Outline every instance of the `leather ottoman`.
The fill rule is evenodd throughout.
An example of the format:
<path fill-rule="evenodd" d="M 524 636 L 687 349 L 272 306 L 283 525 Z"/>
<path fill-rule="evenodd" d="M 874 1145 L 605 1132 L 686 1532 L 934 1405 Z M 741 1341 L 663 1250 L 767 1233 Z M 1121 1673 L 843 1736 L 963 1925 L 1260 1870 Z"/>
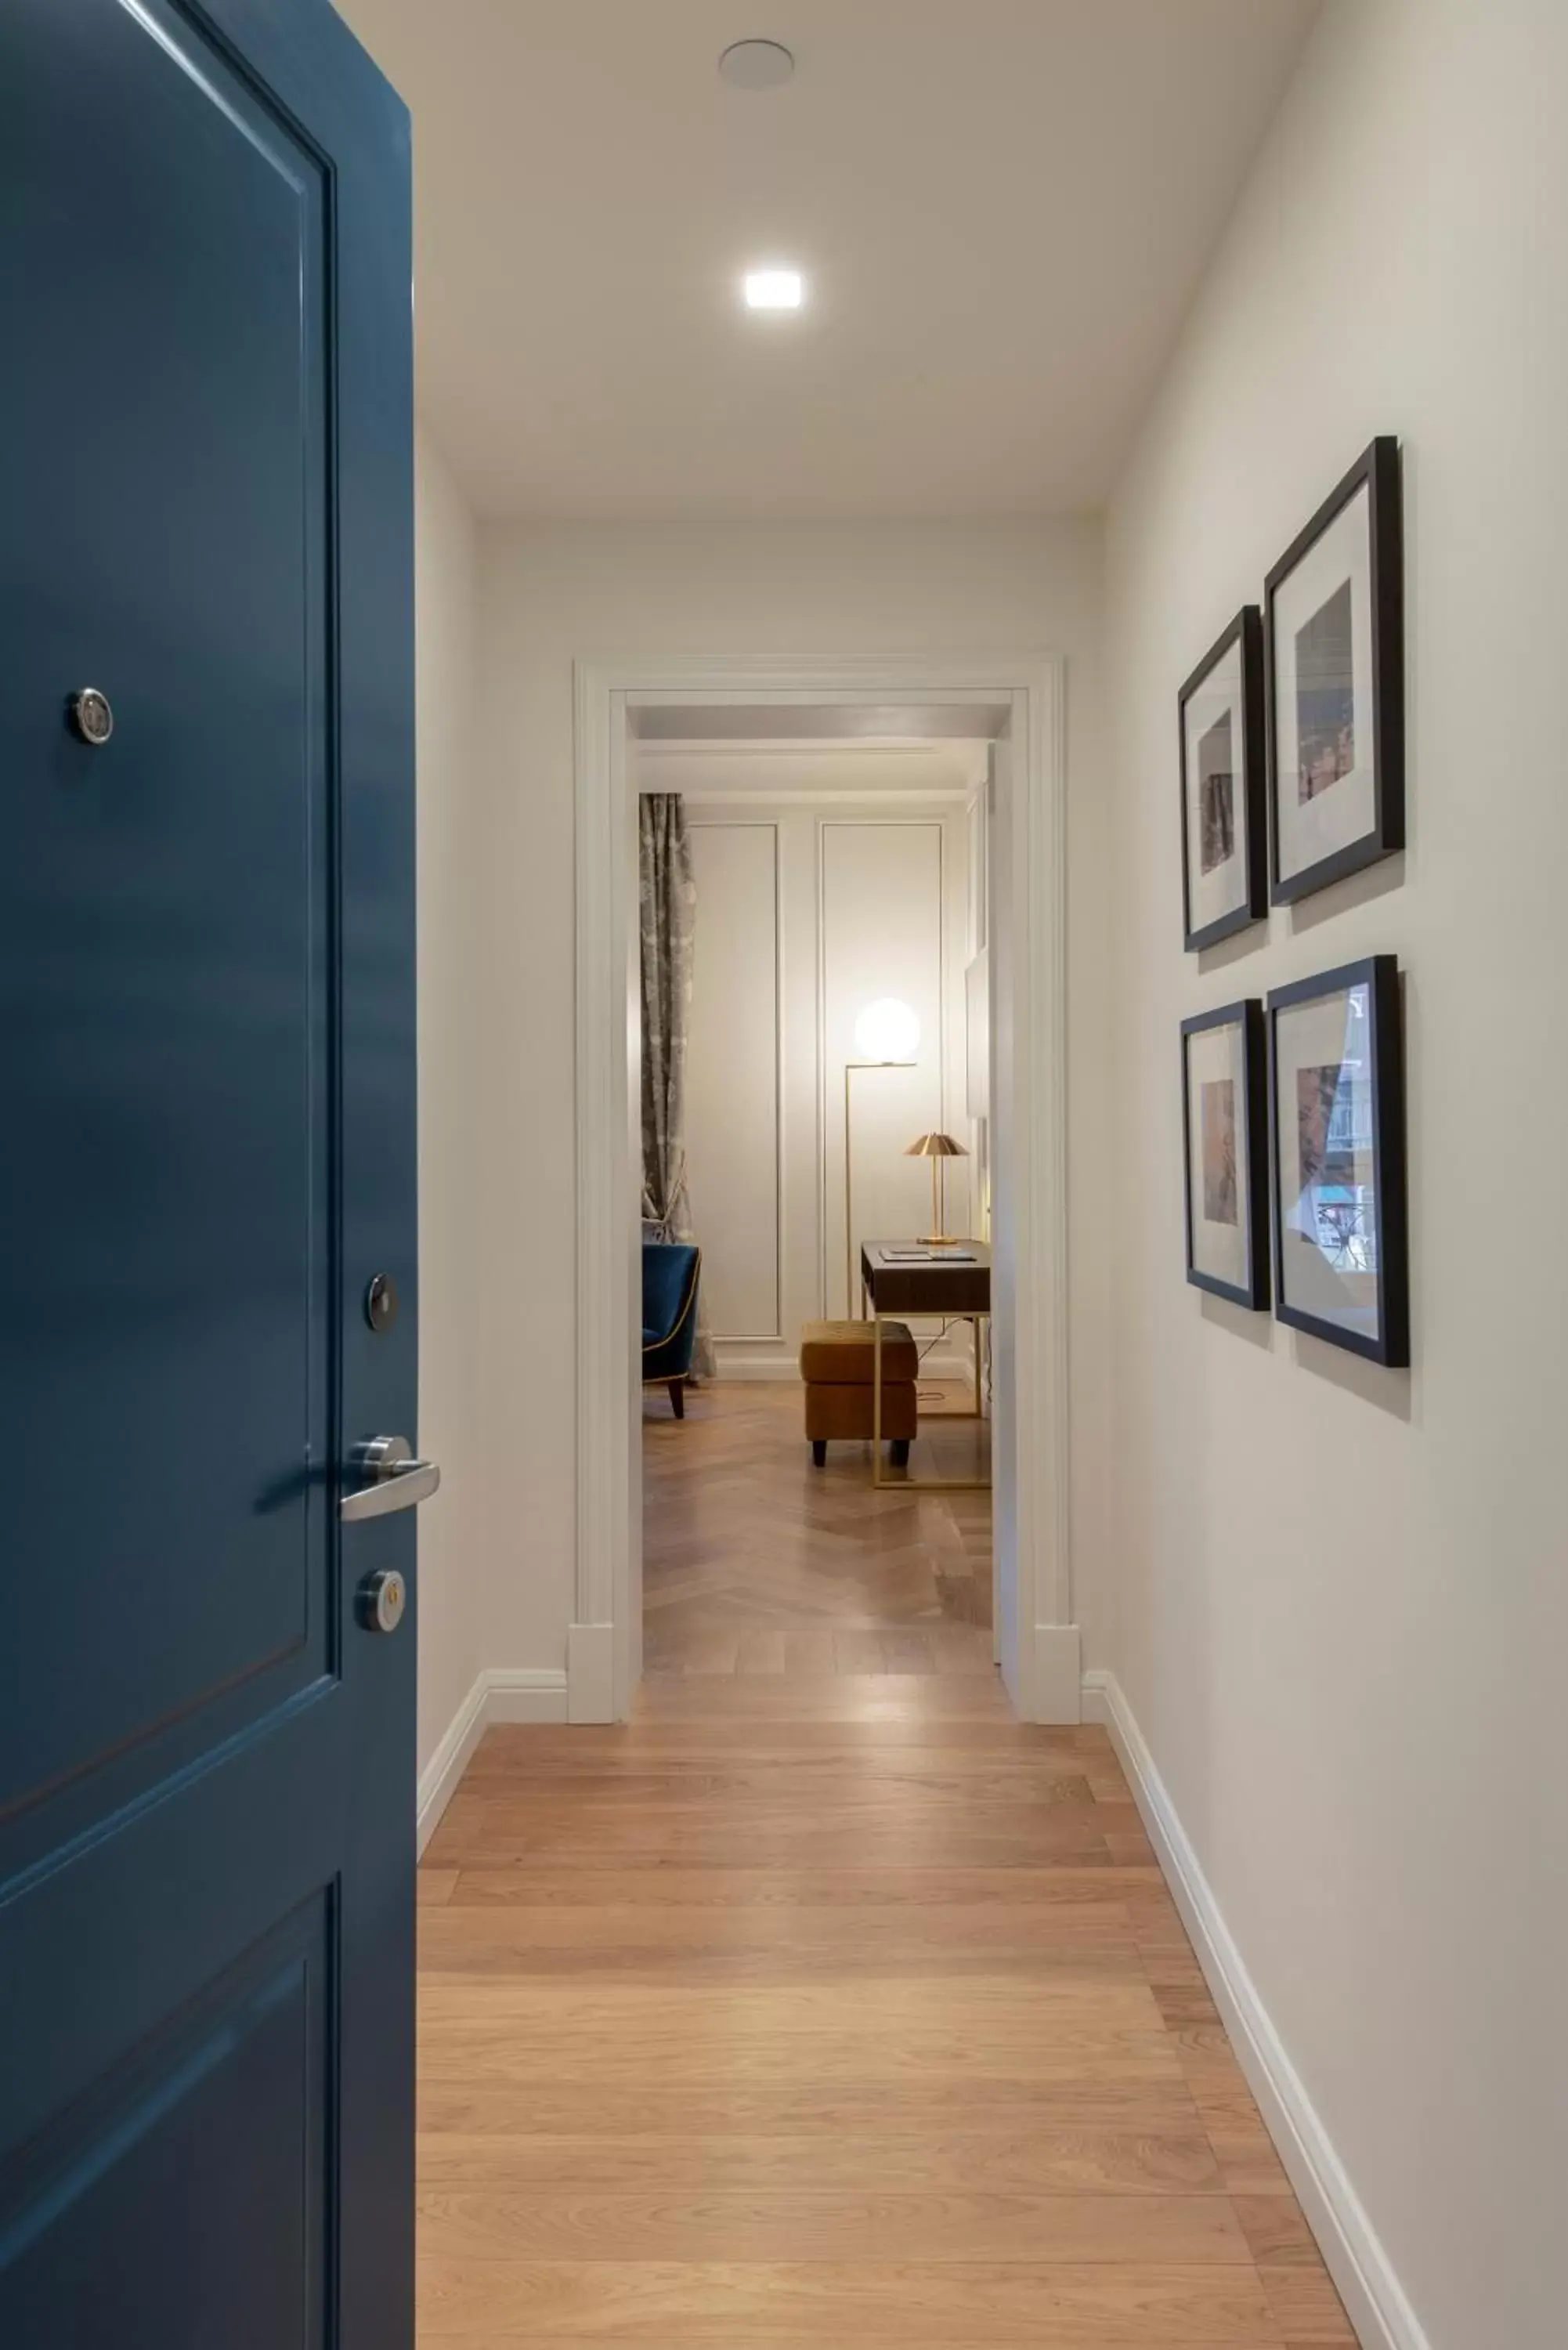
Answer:
<path fill-rule="evenodd" d="M 869 1440 L 873 1423 L 873 1325 L 867 1321 L 808 1322 L 802 1333 L 799 1358 L 805 1390 L 805 1436 L 812 1445 L 814 1464 L 824 1467 L 829 1440 Z M 918 1432 L 917 1387 L 919 1354 L 909 1327 L 898 1322 L 883 1322 L 881 1422 L 893 1466 L 907 1466 L 909 1442 Z"/>

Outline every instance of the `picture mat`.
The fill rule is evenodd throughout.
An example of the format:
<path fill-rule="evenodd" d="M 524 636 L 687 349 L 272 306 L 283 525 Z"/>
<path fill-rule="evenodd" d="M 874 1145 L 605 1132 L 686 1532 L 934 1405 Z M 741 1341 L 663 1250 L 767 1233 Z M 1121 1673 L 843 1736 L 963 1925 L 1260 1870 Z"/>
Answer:
<path fill-rule="evenodd" d="M 1286 879 L 1371 834 L 1376 825 L 1373 638 L 1369 484 L 1365 482 L 1274 592 L 1271 619 L 1273 654 L 1276 856 L 1280 880 Z M 1298 637 L 1347 582 L 1351 595 L 1352 703 L 1355 761 L 1348 773 L 1310 799 L 1300 799 L 1298 782 L 1301 760 L 1298 702 Z"/>
<path fill-rule="evenodd" d="M 1244 1026 L 1238 1021 L 1191 1032 L 1185 1037 L 1191 1269 L 1241 1289 L 1247 1288 L 1251 1243 L 1250 1161 Z M 1214 1193 L 1212 1155 L 1213 1131 L 1205 1128 L 1205 1089 L 1231 1087 L 1233 1158 L 1229 1219 L 1212 1217 L 1208 1211 Z"/>
<path fill-rule="evenodd" d="M 1236 639 L 1184 704 L 1186 822 L 1189 930 L 1197 931 L 1248 903 L 1247 832 L 1248 812 L 1244 764 L 1246 742 L 1242 706 L 1242 643 Z M 1233 755 L 1231 854 L 1206 872 L 1202 869 L 1203 816 L 1201 752 L 1205 738 L 1229 716 Z"/>
<path fill-rule="evenodd" d="M 1366 1339 L 1379 1338 L 1377 1265 L 1379 1173 L 1374 1143 L 1370 988 L 1364 983 L 1310 1002 L 1281 1008 L 1274 1014 L 1274 1103 L 1280 1226 L 1279 1269 L 1281 1302 Z M 1338 1072 L 1338 1084 L 1321 1082 L 1318 1072 Z M 1338 1112 L 1331 1128 L 1327 1112 Z"/>

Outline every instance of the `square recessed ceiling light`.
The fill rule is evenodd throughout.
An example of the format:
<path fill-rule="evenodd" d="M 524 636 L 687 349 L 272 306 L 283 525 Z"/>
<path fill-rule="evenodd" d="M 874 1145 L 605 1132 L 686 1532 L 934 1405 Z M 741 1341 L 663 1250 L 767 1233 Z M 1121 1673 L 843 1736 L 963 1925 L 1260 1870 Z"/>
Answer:
<path fill-rule="evenodd" d="M 755 309 L 784 310 L 800 308 L 803 301 L 803 280 L 800 272 L 784 269 L 765 269 L 748 272 L 744 278 L 744 296 L 747 307 Z"/>

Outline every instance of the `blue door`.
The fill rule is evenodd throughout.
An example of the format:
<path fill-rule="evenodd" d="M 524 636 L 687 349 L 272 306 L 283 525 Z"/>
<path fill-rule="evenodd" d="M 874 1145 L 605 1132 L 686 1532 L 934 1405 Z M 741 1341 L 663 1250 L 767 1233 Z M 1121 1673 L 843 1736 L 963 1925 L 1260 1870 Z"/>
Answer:
<path fill-rule="evenodd" d="M 400 105 L 321 0 L 5 0 L 0 11 L 0 2343 L 14 2350 L 407 2350 L 410 2342 L 413 1701 L 412 1513 L 431 1477 L 396 1472 L 415 1426 L 410 254 L 407 121 Z"/>

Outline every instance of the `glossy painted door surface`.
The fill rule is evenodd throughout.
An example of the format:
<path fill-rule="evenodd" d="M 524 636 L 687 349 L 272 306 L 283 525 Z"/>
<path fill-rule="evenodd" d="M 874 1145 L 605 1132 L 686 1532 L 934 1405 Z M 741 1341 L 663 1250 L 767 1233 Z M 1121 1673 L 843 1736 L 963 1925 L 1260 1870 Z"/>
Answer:
<path fill-rule="evenodd" d="M 338 1522 L 357 1441 L 415 1430 L 410 419 L 407 123 L 402 109 L 323 0 L 7 0 L 0 15 L 0 2342 L 21 2350 L 408 2350 L 410 2317 L 413 1627 L 362 1629 L 355 1591 L 377 1569 L 413 1574 L 413 1516 Z M 95 747 L 70 728 L 68 697 L 88 686 L 108 697 L 113 733 Z M 396 1279 L 401 1313 L 377 1334 L 361 1305 L 374 1273 Z"/>

